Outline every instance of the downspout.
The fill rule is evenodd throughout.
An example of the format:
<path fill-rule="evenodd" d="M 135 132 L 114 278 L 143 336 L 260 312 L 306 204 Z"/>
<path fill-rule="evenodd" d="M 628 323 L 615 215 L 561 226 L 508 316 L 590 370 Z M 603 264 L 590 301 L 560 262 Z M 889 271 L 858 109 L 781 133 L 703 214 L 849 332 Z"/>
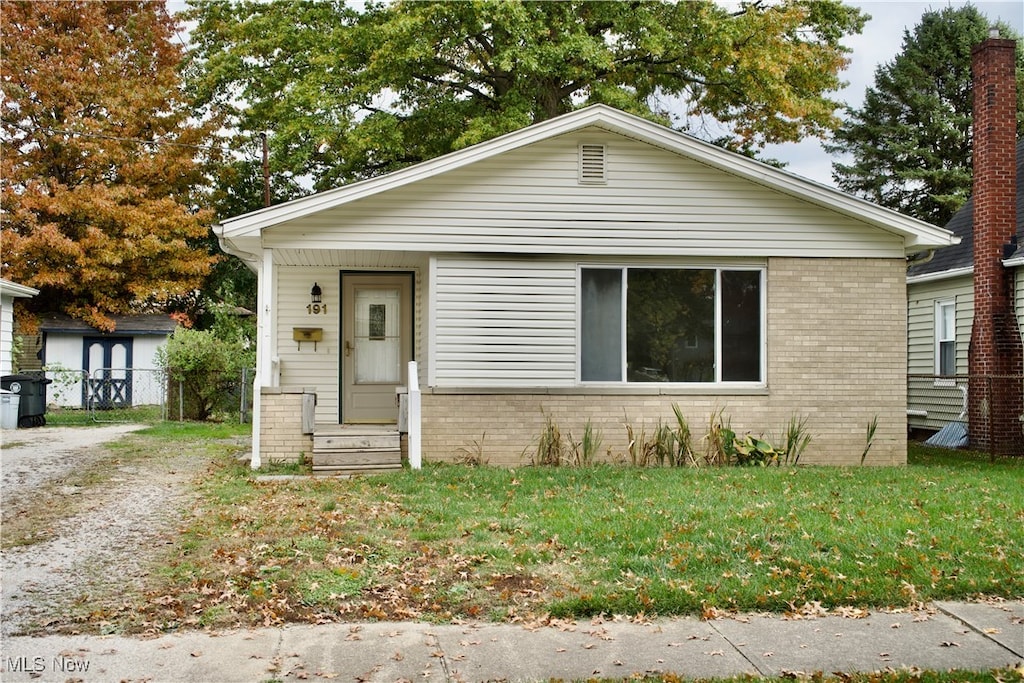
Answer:
<path fill-rule="evenodd" d="M 906 259 L 908 267 L 911 266 L 923 265 L 931 261 L 934 257 L 936 250 L 934 249 L 928 249 L 922 257 L 922 252 L 917 252 Z"/>

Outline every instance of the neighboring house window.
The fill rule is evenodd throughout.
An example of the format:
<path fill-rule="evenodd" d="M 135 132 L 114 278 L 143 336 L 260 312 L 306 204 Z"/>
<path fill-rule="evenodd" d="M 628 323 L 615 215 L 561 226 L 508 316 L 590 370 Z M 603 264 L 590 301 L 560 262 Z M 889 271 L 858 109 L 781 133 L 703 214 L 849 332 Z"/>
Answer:
<path fill-rule="evenodd" d="M 956 376 L 956 320 L 955 301 L 936 301 L 935 316 L 935 374 L 941 376 Z"/>
<path fill-rule="evenodd" d="M 763 348 L 762 269 L 732 269 L 622 268 L 586 267 L 581 269 L 580 378 L 585 382 L 762 382 Z"/>

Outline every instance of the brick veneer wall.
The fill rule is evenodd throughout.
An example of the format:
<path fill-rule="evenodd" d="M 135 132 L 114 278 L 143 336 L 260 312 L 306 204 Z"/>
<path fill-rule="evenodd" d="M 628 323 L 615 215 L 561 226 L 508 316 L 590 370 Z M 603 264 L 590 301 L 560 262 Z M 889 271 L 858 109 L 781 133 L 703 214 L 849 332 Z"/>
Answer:
<path fill-rule="evenodd" d="M 766 433 L 776 438 L 793 414 L 806 415 L 813 439 L 801 463 L 857 464 L 864 449 L 867 424 L 877 415 L 879 424 L 866 462 L 873 464 L 902 464 L 906 462 L 906 318 L 905 263 L 903 259 L 827 259 L 771 258 L 767 267 L 768 387 L 749 393 L 660 393 L 659 388 L 588 389 L 497 391 L 427 388 L 422 395 L 422 451 L 426 460 L 457 460 L 461 449 L 474 450 L 474 442 L 482 443 L 482 453 L 490 464 L 514 466 L 527 463 L 549 414 L 562 431 L 580 439 L 586 420 L 602 432 L 604 459 L 626 459 L 625 421 L 649 434 L 659 421 L 674 425 L 673 402 L 679 405 L 688 419 L 698 450 L 712 413 L 722 408 L 736 432 Z"/>
<path fill-rule="evenodd" d="M 314 389 L 297 387 L 264 387 L 261 391 L 260 443 L 261 457 L 264 462 L 298 462 L 303 455 L 308 459 L 312 457 L 313 442 L 312 435 L 302 433 L 302 398 L 304 394 L 315 393 Z"/>

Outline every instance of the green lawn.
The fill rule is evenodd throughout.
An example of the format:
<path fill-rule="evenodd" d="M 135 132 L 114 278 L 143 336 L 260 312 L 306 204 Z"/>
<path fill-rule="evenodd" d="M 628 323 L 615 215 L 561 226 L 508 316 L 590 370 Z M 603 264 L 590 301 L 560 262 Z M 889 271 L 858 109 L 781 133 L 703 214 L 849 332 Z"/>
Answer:
<path fill-rule="evenodd" d="M 712 615 L 727 610 L 794 610 L 810 605 L 833 609 L 912 605 L 934 599 L 968 599 L 984 595 L 1024 597 L 1024 463 L 914 448 L 910 466 L 895 468 L 641 469 L 605 466 L 578 469 L 526 467 L 513 470 L 433 465 L 424 469 L 351 480 L 256 481 L 244 466 L 225 459 L 202 484 L 202 501 L 186 520 L 181 538 L 156 571 L 159 580 L 146 597 L 124 609 L 151 628 L 373 618 L 480 619 L 502 620 L 613 613 Z"/>

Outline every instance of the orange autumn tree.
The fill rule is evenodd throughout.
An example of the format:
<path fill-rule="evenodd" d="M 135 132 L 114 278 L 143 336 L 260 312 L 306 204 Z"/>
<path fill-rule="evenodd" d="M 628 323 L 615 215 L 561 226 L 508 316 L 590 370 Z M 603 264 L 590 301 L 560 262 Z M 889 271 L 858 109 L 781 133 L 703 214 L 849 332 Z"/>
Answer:
<path fill-rule="evenodd" d="M 197 125 L 180 86 L 178 68 L 184 51 L 164 2 L 4 2 L 0 15 L 0 40 L 2 44 L 2 126 L 0 243 L 3 277 L 41 290 L 16 313 L 29 332 L 42 311 L 62 311 L 103 330 L 113 330 L 111 315 L 172 310 L 199 289 L 213 262 L 203 243 L 212 215 L 196 208 L 205 181 L 201 161 L 210 125 Z"/>

